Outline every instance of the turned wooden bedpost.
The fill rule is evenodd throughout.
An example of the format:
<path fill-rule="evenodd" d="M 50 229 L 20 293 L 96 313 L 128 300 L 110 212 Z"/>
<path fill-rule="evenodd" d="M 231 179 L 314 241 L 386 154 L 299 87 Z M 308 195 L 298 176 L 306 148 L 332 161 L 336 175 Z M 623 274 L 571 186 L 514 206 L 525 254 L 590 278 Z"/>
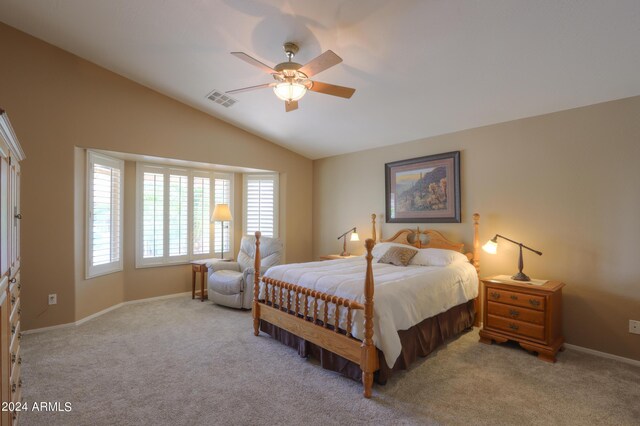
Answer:
<path fill-rule="evenodd" d="M 363 394 L 366 398 L 370 398 L 373 384 L 373 375 L 378 367 L 377 351 L 373 343 L 373 313 L 374 303 L 373 299 L 374 293 L 374 284 L 372 268 L 372 250 L 375 244 L 374 239 L 367 239 L 365 243 L 367 252 L 366 257 L 367 265 L 366 270 L 364 290 L 364 339 L 361 346 L 361 359 L 360 366 L 362 370 L 362 380 L 364 388 Z"/>
<path fill-rule="evenodd" d="M 372 226 L 372 238 L 374 242 L 375 243 L 377 239 L 376 230 L 376 214 L 372 214 L 371 216 Z"/>
<path fill-rule="evenodd" d="M 480 252 L 479 229 L 479 224 L 480 216 L 477 212 L 473 214 L 474 229 L 473 252 L 473 265 L 477 272 L 479 279 L 480 277 Z M 480 310 L 481 312 L 482 285 L 480 280 L 479 283 L 478 296 L 475 300 L 475 304 L 476 316 L 474 323 L 475 326 L 480 327 L 480 320 L 482 316 Z"/>
<path fill-rule="evenodd" d="M 260 309 L 259 304 L 259 294 L 260 272 L 261 259 L 260 258 L 260 242 L 261 232 L 257 231 L 255 234 L 256 242 L 254 264 L 254 289 L 253 312 L 253 317 L 254 335 L 259 336 Z"/>

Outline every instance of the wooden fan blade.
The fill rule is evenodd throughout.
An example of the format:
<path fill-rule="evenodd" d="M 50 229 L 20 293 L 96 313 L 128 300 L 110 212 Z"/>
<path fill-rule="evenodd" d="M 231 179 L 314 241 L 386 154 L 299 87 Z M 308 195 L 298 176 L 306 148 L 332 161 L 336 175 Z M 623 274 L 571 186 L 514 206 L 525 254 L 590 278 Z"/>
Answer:
<path fill-rule="evenodd" d="M 286 102 L 285 100 L 285 108 L 286 112 L 289 112 L 298 109 L 298 101 L 292 101 Z"/>
<path fill-rule="evenodd" d="M 267 73 L 271 74 L 277 72 L 265 64 L 243 52 L 231 52 L 231 54 L 240 59 L 262 70 Z"/>
<path fill-rule="evenodd" d="M 318 56 L 303 66 L 303 67 L 298 70 L 310 77 L 323 71 L 342 62 L 341 58 L 331 50 L 327 50 L 327 51 Z"/>
<path fill-rule="evenodd" d="M 309 90 L 316 92 L 345 98 L 349 99 L 355 93 L 355 89 L 346 87 L 329 84 L 315 81 L 313 81 L 313 85 Z"/>
<path fill-rule="evenodd" d="M 233 94 L 238 93 L 255 90 L 265 88 L 273 87 L 277 83 L 266 83 L 268 84 L 264 84 L 237 89 L 225 92 L 228 94 Z"/>

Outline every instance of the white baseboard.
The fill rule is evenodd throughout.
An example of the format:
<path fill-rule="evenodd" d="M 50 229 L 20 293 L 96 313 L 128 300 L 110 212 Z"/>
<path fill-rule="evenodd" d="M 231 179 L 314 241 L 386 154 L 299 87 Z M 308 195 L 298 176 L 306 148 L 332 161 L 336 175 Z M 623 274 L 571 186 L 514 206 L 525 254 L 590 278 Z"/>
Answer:
<path fill-rule="evenodd" d="M 600 357 L 614 360 L 639 367 L 640 367 L 640 360 L 636 360 L 604 352 L 599 351 L 592 349 L 579 346 L 565 343 L 565 348 L 579 352 L 585 353 L 593 355 Z"/>
<path fill-rule="evenodd" d="M 127 305 L 147 302 L 152 301 L 167 299 L 169 299 L 179 297 L 191 294 L 191 290 L 187 292 L 183 292 L 166 295 L 153 297 L 149 298 L 137 299 L 123 302 L 122 305 Z"/>
<path fill-rule="evenodd" d="M 23 330 L 21 332 L 23 335 L 36 333 L 41 332 L 50 331 L 58 329 L 66 328 L 71 327 L 76 325 L 75 321 L 70 323 L 59 324 L 57 325 L 44 327 L 35 329 Z"/>
<path fill-rule="evenodd" d="M 135 304 L 159 300 L 174 298 L 191 294 L 191 292 L 182 292 L 178 293 L 154 297 L 134 300 L 122 302 L 90 315 L 74 322 L 39 328 L 22 331 L 23 334 L 31 334 L 74 326 L 78 326 L 114 310 L 126 305 Z"/>
<path fill-rule="evenodd" d="M 109 312 L 124 306 L 124 303 L 120 303 L 115 305 L 114 305 L 105 309 L 90 315 L 72 323 L 69 324 L 71 325 L 80 325 L 86 322 L 103 315 Z"/>

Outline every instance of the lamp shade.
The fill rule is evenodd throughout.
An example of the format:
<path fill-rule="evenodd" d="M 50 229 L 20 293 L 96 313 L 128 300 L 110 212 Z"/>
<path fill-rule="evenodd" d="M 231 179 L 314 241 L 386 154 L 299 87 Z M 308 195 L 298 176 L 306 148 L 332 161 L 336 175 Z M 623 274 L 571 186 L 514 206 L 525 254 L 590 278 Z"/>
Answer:
<path fill-rule="evenodd" d="M 212 221 L 232 221 L 233 219 L 228 204 L 216 204 L 211 220 Z"/>
<path fill-rule="evenodd" d="M 274 92 L 281 100 L 288 101 L 296 101 L 302 98 L 305 94 L 307 90 L 306 86 L 300 83 L 294 82 L 283 82 L 278 84 L 273 88 Z"/>
<path fill-rule="evenodd" d="M 496 254 L 497 252 L 497 248 L 498 244 L 494 237 L 494 239 L 488 241 L 482 247 L 485 252 L 492 254 Z"/>
<path fill-rule="evenodd" d="M 360 241 L 359 236 L 357 232 L 353 232 L 350 237 L 350 241 Z"/>

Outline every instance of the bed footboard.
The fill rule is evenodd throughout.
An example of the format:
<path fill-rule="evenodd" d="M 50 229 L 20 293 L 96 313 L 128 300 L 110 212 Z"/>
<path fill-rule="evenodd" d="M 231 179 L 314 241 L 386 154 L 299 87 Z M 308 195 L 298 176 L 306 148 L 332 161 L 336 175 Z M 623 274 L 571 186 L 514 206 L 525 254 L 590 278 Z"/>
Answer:
<path fill-rule="evenodd" d="M 379 368 L 377 350 L 373 343 L 373 301 L 374 287 L 371 263 L 372 259 L 371 251 L 375 242 L 371 239 L 366 240 L 367 256 L 367 266 L 364 286 L 365 304 L 266 277 L 260 277 L 260 232 L 256 232 L 256 245 L 253 312 L 254 335 L 258 336 L 260 320 L 266 321 L 360 365 L 365 397 L 370 398 L 374 372 Z M 352 338 L 353 313 L 357 310 L 362 310 L 364 315 L 364 341 Z M 342 330 L 339 325 L 340 313 L 346 309 L 346 326 Z M 330 303 L 334 308 L 332 325 L 329 313 Z M 260 295 L 260 281 L 264 284 L 264 293 Z M 323 302 L 323 309 L 319 308 L 319 301 Z"/>

